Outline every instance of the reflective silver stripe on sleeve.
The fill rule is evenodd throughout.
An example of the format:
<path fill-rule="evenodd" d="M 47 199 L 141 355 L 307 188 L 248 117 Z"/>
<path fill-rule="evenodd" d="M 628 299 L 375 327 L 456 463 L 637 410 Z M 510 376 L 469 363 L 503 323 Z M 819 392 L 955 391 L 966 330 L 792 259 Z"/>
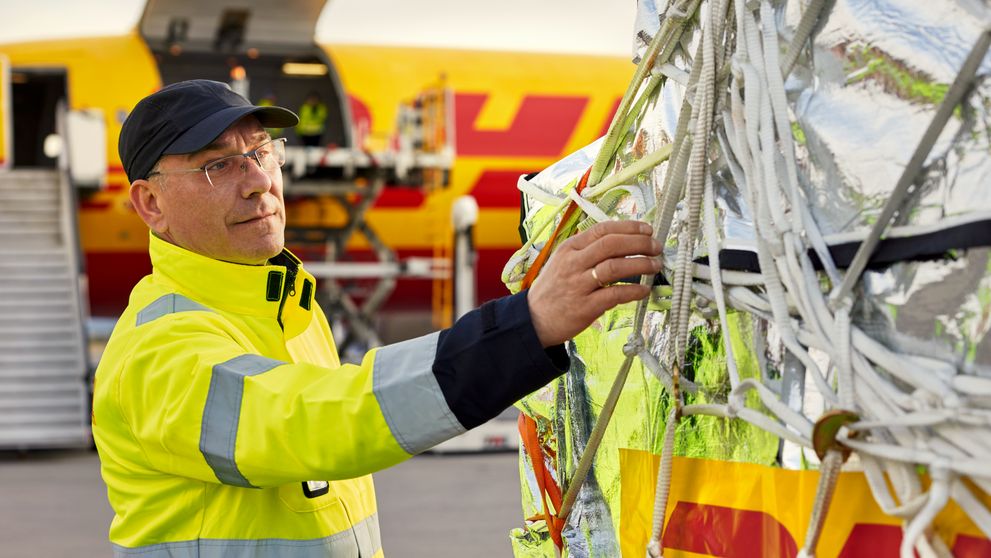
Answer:
<path fill-rule="evenodd" d="M 376 352 L 373 374 L 373 390 L 390 430 L 402 448 L 411 454 L 416 454 L 466 431 L 450 410 L 432 370 L 440 333 L 433 334 L 383 347 Z"/>
<path fill-rule="evenodd" d="M 200 451 L 221 482 L 230 485 L 255 488 L 240 472 L 235 461 L 235 449 L 245 377 L 259 374 L 286 363 L 254 354 L 245 354 L 214 366 L 202 421 L 200 444 Z"/>
<path fill-rule="evenodd" d="M 159 298 L 137 313 L 136 327 L 172 313 L 190 311 L 213 311 L 208 308 L 179 294 L 168 294 Z"/>
<path fill-rule="evenodd" d="M 306 540 L 284 539 L 202 539 L 158 544 L 131 548 L 114 545 L 114 558 L 138 557 L 143 558 L 280 558 L 284 557 L 301 558 L 370 558 L 381 549 L 377 514 L 373 514 L 349 529 L 327 537 Z"/>

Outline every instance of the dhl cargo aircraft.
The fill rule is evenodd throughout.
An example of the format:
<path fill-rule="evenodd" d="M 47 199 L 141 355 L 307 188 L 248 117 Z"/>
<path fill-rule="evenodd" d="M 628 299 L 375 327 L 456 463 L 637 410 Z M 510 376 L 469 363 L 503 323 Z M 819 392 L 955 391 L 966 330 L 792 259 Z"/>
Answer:
<path fill-rule="evenodd" d="M 445 188 L 386 187 L 366 217 L 383 242 L 402 257 L 431 255 L 449 232 L 437 223 L 449 223 L 451 201 L 467 193 L 475 197 L 480 209 L 475 232 L 479 302 L 505 294 L 498 276 L 505 261 L 518 246 L 519 198 L 517 176 L 539 170 L 604 133 L 634 68 L 628 60 L 618 57 L 315 44 L 314 26 L 326 0 L 286 0 L 274 18 L 270 3 L 251 0 L 149 0 L 137 29 L 128 35 L 0 45 L 0 61 L 6 57 L 7 117 L 0 125 L 0 164 L 12 168 L 55 165 L 44 153 L 44 139 L 55 130 L 55 105 L 64 98 L 70 110 L 94 116 L 106 149 L 97 173 L 79 192 L 78 222 L 88 278 L 91 314 L 114 317 L 124 308 L 131 286 L 149 271 L 146 228 L 129 206 L 126 179 L 116 149 L 121 124 L 138 100 L 163 85 L 184 79 L 205 78 L 231 82 L 232 72 L 253 102 L 272 95 L 280 105 L 296 110 L 310 92 L 317 91 L 329 109 L 325 144 L 372 149 L 384 148 L 396 123 L 398 106 L 442 78 L 453 102 L 450 140 L 456 153 Z M 430 309 L 431 293 L 429 281 L 401 281 L 386 306 L 395 309 Z M 321 207 L 319 199 L 288 201 L 289 223 L 318 224 L 341 217 Z M 367 241 L 358 234 L 348 244 L 348 257 L 360 259 L 371 253 Z M 284 131 L 291 145 L 300 143 L 292 131 Z"/>

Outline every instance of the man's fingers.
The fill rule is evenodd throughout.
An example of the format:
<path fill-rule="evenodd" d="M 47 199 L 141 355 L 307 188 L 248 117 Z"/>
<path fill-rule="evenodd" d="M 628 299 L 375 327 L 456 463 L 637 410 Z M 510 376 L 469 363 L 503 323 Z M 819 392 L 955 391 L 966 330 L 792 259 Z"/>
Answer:
<path fill-rule="evenodd" d="M 604 221 L 596 224 L 587 230 L 571 238 L 569 242 L 574 249 L 581 250 L 589 246 L 598 240 L 612 234 L 627 234 L 648 235 L 652 235 L 652 227 L 648 224 L 640 221 L 632 220 L 624 221 Z"/>
<path fill-rule="evenodd" d="M 606 311 L 620 304 L 637 301 L 647 297 L 650 292 L 650 287 L 637 284 L 617 284 L 604 289 L 600 289 L 590 294 L 588 299 L 591 306 L 599 316 Z"/>
<path fill-rule="evenodd" d="M 653 257 L 632 257 L 628 258 L 614 258 L 601 262 L 592 268 L 596 271 L 593 277 L 597 277 L 598 283 L 607 284 L 632 276 L 648 275 L 653 275 L 660 270 L 661 266 L 659 261 Z"/>
<path fill-rule="evenodd" d="M 655 257 L 661 252 L 661 244 L 651 239 L 652 229 L 648 224 L 637 221 L 610 221 L 596 224 L 588 230 L 567 240 L 549 259 L 543 272 L 531 287 L 528 297 L 533 323 L 542 344 L 548 346 L 559 343 L 581 331 L 605 311 L 619 304 L 640 300 L 649 295 L 650 287 L 636 284 L 609 284 L 626 277 L 648 274 L 653 275 L 661 266 Z"/>
<path fill-rule="evenodd" d="M 641 234 L 609 234 L 576 253 L 576 260 L 579 266 L 586 267 L 591 267 L 599 263 L 612 258 L 640 255 L 653 256 L 659 255 L 661 251 L 661 245 L 650 236 Z"/>

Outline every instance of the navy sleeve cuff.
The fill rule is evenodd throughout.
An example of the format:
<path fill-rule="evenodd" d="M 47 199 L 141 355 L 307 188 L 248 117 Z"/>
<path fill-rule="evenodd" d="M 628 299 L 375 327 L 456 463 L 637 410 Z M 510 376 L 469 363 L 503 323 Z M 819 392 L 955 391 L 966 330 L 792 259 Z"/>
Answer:
<path fill-rule="evenodd" d="M 451 410 L 464 427 L 470 429 L 491 419 L 524 396 L 547 384 L 568 369 L 570 360 L 562 344 L 545 350 L 541 345 L 532 323 L 527 300 L 527 290 L 517 294 L 486 303 L 480 308 L 465 315 L 451 328 L 440 333 L 433 372 Z"/>

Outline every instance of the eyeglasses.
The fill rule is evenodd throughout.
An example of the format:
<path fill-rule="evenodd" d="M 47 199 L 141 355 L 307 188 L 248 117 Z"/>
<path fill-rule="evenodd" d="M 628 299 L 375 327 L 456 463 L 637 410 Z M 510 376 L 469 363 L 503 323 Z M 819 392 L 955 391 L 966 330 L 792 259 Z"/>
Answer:
<path fill-rule="evenodd" d="M 191 169 L 169 169 L 162 171 L 154 171 L 148 174 L 149 178 L 156 175 L 204 172 L 211 186 L 220 188 L 232 185 L 241 180 L 248 172 L 248 159 L 254 160 L 263 171 L 272 172 L 282 167 L 286 161 L 285 138 L 278 138 L 266 142 L 254 149 L 245 153 L 228 156 L 208 162 L 199 168 Z"/>

